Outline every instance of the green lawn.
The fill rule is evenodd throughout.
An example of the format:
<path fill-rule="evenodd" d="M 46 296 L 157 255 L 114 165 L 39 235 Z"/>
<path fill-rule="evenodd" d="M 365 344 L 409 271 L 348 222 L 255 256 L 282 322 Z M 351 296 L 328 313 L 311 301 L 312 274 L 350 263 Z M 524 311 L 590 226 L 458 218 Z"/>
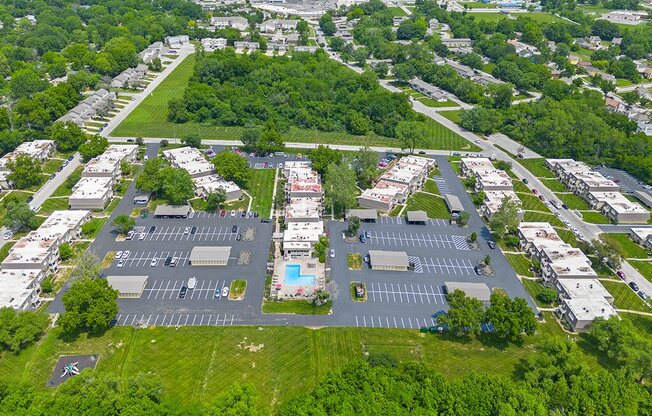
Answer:
<path fill-rule="evenodd" d="M 52 159 L 47 160 L 42 166 L 42 170 L 44 173 L 51 174 L 56 172 L 59 167 L 63 164 L 63 160 Z"/>
<path fill-rule="evenodd" d="M 16 242 L 7 242 L 7 243 L 3 245 L 0 249 L 0 262 L 4 261 L 4 260 L 8 255 L 9 254 L 9 250 L 12 248 L 15 243 Z"/>
<path fill-rule="evenodd" d="M 102 228 L 108 219 L 109 218 L 93 218 L 83 225 L 82 228 L 83 237 L 86 239 L 90 239 L 95 238 Z"/>
<path fill-rule="evenodd" d="M 446 219 L 450 218 L 450 213 L 443 198 L 438 197 L 418 192 L 417 192 L 408 199 L 406 211 L 419 210 L 425 211 L 429 218 L 439 218 Z"/>
<path fill-rule="evenodd" d="M 607 290 L 611 293 L 614 298 L 614 306 L 618 309 L 623 309 L 650 312 L 652 308 L 651 308 L 624 282 L 602 280 L 601 282 Z"/>
<path fill-rule="evenodd" d="M 349 269 L 354 270 L 361 270 L 363 261 L 362 260 L 362 255 L 359 253 L 348 253 L 347 256 L 347 265 Z"/>
<path fill-rule="evenodd" d="M 68 180 L 66 180 L 56 189 L 52 195 L 52 197 L 66 196 L 70 196 L 72 193 L 72 188 L 68 184 Z M 80 166 L 74 171 L 72 172 L 68 178 L 77 178 L 75 184 L 81 177 L 84 167 Z"/>
<path fill-rule="evenodd" d="M 619 87 L 624 87 L 633 85 L 634 84 L 630 81 L 626 79 L 622 79 L 620 78 L 616 80 L 616 86 Z"/>
<path fill-rule="evenodd" d="M 555 216 L 551 214 L 547 214 L 539 212 L 525 211 L 524 214 L 524 221 L 533 222 L 547 222 L 554 226 L 565 227 L 563 223 L 560 219 Z"/>
<path fill-rule="evenodd" d="M 167 121 L 167 104 L 170 99 L 181 98 L 189 80 L 192 75 L 195 62 L 194 54 L 187 58 L 147 97 L 140 104 L 111 134 L 116 137 L 127 136 L 156 137 L 172 138 L 185 136 L 191 134 L 197 134 L 203 139 L 240 140 L 244 127 L 206 126 L 191 122 L 180 124 L 171 123 Z M 319 143 L 400 147 L 395 139 L 381 136 L 371 133 L 361 136 L 356 136 L 343 132 L 326 132 L 314 130 L 309 130 L 292 127 L 289 132 L 284 134 L 284 140 L 288 142 Z M 426 117 L 425 121 L 428 134 L 427 141 L 421 147 L 432 149 L 445 149 L 475 151 L 479 150 L 475 145 L 431 119 Z"/>
<path fill-rule="evenodd" d="M 549 189 L 554 192 L 566 192 L 567 190 L 565 186 L 560 182 L 556 179 L 542 179 L 543 184 Z"/>
<path fill-rule="evenodd" d="M 532 159 L 517 159 L 517 161 L 535 176 L 541 178 L 555 178 L 555 174 L 549 169 L 545 165 L 545 158 L 534 158 Z"/>
<path fill-rule="evenodd" d="M 630 239 L 628 235 L 623 233 L 613 234 L 609 234 L 605 233 L 600 236 L 603 240 L 611 242 L 619 246 L 621 249 L 624 257 L 627 258 L 645 259 L 648 258 L 648 254 L 646 250 L 642 247 Z"/>
<path fill-rule="evenodd" d="M 440 112 L 440 115 L 457 124 L 460 124 L 461 120 L 461 111 L 463 110 L 452 110 L 450 111 L 444 111 Z"/>
<path fill-rule="evenodd" d="M 406 12 L 401 8 L 399 7 L 388 7 L 387 9 L 391 12 L 394 17 L 398 17 L 407 16 Z"/>
<path fill-rule="evenodd" d="M 441 194 L 436 184 L 433 180 L 428 179 L 425 183 L 423 190 L 426 192 L 433 193 L 439 195 Z"/>
<path fill-rule="evenodd" d="M 329 314 L 332 304 L 330 301 L 325 305 L 318 307 L 314 306 L 311 300 L 295 300 L 273 301 L 268 301 L 264 300 L 262 307 L 262 312 L 270 314 L 290 314 L 323 315 Z"/>
<path fill-rule="evenodd" d="M 439 101 L 423 96 L 416 99 L 425 105 L 429 107 L 436 108 L 457 107 L 460 105 L 459 104 L 453 101 L 449 100 L 443 101 Z"/>
<path fill-rule="evenodd" d="M 475 8 L 484 8 L 491 9 L 499 7 L 495 4 L 478 2 L 474 1 L 469 1 L 471 2 L 464 2 L 459 4 L 463 6 L 463 7 L 472 9 Z"/>
<path fill-rule="evenodd" d="M 545 304 L 541 302 L 537 299 L 537 295 L 544 289 L 544 286 L 538 281 L 527 279 L 522 279 L 521 281 L 524 287 L 528 293 L 539 307 L 545 307 L 549 308 L 554 306 L 550 304 Z"/>
<path fill-rule="evenodd" d="M 569 230 L 565 228 L 556 228 L 556 231 L 559 236 L 565 243 L 569 244 L 574 247 L 578 247 L 579 246 L 579 242 L 575 235 Z"/>
<path fill-rule="evenodd" d="M 575 194 L 569 193 L 567 194 L 558 193 L 554 194 L 565 204 L 568 205 L 569 209 L 588 210 L 591 209 L 586 202 Z"/>
<path fill-rule="evenodd" d="M 270 211 L 272 204 L 272 199 L 274 183 L 275 170 L 271 169 L 252 169 L 252 173 L 246 187 L 247 192 L 252 196 L 253 200 L 251 210 L 259 212 L 261 218 L 269 218 Z"/>
<path fill-rule="evenodd" d="M 538 197 L 532 194 L 518 193 L 517 196 L 521 200 L 523 209 L 526 210 L 537 211 L 550 212 L 546 205 L 538 199 Z"/>
<path fill-rule="evenodd" d="M 523 276 L 534 277 L 535 275 L 529 268 L 532 263 L 526 255 L 522 254 L 514 254 L 506 253 L 505 256 L 511 266 L 514 270 L 516 274 Z"/>
<path fill-rule="evenodd" d="M 48 198 L 43 204 L 38 212 L 40 214 L 52 213 L 53 211 L 60 210 L 66 210 L 69 208 L 68 199 L 66 198 Z"/>
<path fill-rule="evenodd" d="M 247 285 L 247 281 L 243 279 L 236 279 L 231 282 L 230 287 L 229 295 L 229 299 L 234 300 L 239 300 L 244 299 L 245 294 Z"/>
<path fill-rule="evenodd" d="M 519 180 L 514 180 L 513 183 L 514 191 L 517 192 L 530 193 L 531 191 L 529 187 L 526 184 Z"/>
<path fill-rule="evenodd" d="M 631 260 L 630 259 L 629 264 L 642 274 L 646 279 L 652 282 L 652 262 L 651 262 Z"/>
<path fill-rule="evenodd" d="M 503 19 L 507 19 L 507 15 L 506 14 L 498 13 L 479 13 L 469 12 L 468 11 L 467 16 L 473 16 L 478 21 L 492 22 L 497 22 Z"/>
<path fill-rule="evenodd" d="M 585 222 L 596 224 L 609 224 L 612 222 L 602 214 L 600 212 L 594 211 L 581 211 L 582 217 Z"/>

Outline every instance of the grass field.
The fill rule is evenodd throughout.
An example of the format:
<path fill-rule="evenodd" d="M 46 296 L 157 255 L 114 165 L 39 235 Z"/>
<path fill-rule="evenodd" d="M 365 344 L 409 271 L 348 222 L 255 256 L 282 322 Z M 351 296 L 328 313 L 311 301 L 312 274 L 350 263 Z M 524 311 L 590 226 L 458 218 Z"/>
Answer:
<path fill-rule="evenodd" d="M 563 184 L 561 183 L 556 179 L 542 179 L 543 184 L 549 189 L 554 192 L 566 192 L 567 190 Z"/>
<path fill-rule="evenodd" d="M 482 8 L 491 9 L 499 7 L 495 4 L 471 1 L 469 2 L 464 2 L 459 4 L 463 6 L 463 7 L 471 9 L 476 8 Z"/>
<path fill-rule="evenodd" d="M 652 310 L 626 283 L 617 281 L 607 281 L 603 280 L 601 282 L 607 290 L 611 293 L 614 298 L 614 306 L 618 309 L 636 310 L 637 311 L 651 312 Z"/>
<path fill-rule="evenodd" d="M 305 314 L 324 315 L 329 314 L 332 305 L 330 301 L 325 305 L 318 307 L 314 306 L 311 300 L 286 300 L 282 301 L 264 301 L 262 307 L 263 313 L 278 314 Z"/>
<path fill-rule="evenodd" d="M 629 264 L 642 274 L 646 279 L 652 282 L 652 262 L 640 261 L 631 260 L 630 259 Z"/>
<path fill-rule="evenodd" d="M 460 124 L 461 120 L 461 111 L 463 110 L 453 110 L 449 111 L 441 111 L 440 115 L 457 124 Z"/>
<path fill-rule="evenodd" d="M 147 96 L 111 134 L 116 137 L 129 136 L 175 138 L 197 133 L 201 139 L 240 140 L 244 127 L 206 126 L 191 122 L 180 124 L 171 123 L 167 121 L 167 104 L 170 99 L 183 97 L 183 93 L 193 72 L 195 62 L 194 55 L 187 57 L 148 97 Z M 363 136 L 356 136 L 343 132 L 325 132 L 314 130 L 309 130 L 292 127 L 284 136 L 285 142 L 321 143 L 400 147 L 396 140 L 371 133 Z M 425 121 L 428 134 L 427 142 L 421 147 L 432 149 L 445 149 L 477 151 L 477 147 L 433 120 L 427 117 Z"/>
<path fill-rule="evenodd" d="M 628 235 L 623 233 L 611 233 L 609 234 L 605 233 L 601 235 L 602 239 L 606 241 L 612 242 L 620 247 L 625 258 L 645 259 L 649 256 L 646 250 L 630 239 Z"/>
<path fill-rule="evenodd" d="M 506 253 L 505 256 L 511 266 L 514 270 L 516 274 L 529 277 L 534 277 L 535 275 L 529 268 L 532 264 L 530 260 L 526 255 L 522 254 L 516 254 Z"/>
<path fill-rule="evenodd" d="M 569 244 L 574 247 L 578 247 L 579 246 L 579 242 L 576 236 L 569 230 L 565 228 L 556 228 L 556 231 L 559 236 L 565 243 Z"/>
<path fill-rule="evenodd" d="M 95 238 L 102 228 L 108 219 L 109 218 L 93 218 L 83 225 L 82 228 L 83 237 L 87 239 Z"/>
<path fill-rule="evenodd" d="M 252 169 L 252 174 L 246 186 L 247 192 L 252 196 L 253 200 L 251 210 L 259 212 L 261 218 L 269 218 L 270 211 L 272 204 L 272 199 L 274 183 L 275 170 L 271 169 Z"/>
<path fill-rule="evenodd" d="M 557 193 L 555 194 L 564 204 L 568 205 L 569 209 L 588 210 L 590 209 L 586 202 L 576 195 L 571 193 Z"/>
<path fill-rule="evenodd" d="M 536 211 L 549 212 L 549 210 L 543 202 L 538 199 L 538 197 L 532 194 L 518 193 L 517 196 L 521 200 L 523 209 L 526 210 Z"/>
<path fill-rule="evenodd" d="M 72 188 L 68 185 L 68 181 L 66 180 L 56 189 L 52 195 L 52 197 L 69 196 L 72 194 Z M 81 175 L 84 168 L 83 166 L 79 166 L 69 177 L 74 177 L 81 178 Z"/>
<path fill-rule="evenodd" d="M 392 14 L 393 16 L 398 17 L 407 16 L 406 12 L 401 8 L 399 7 L 388 7 L 388 9 Z"/>
<path fill-rule="evenodd" d="M 51 174 L 56 172 L 59 167 L 63 164 L 63 160 L 51 159 L 47 161 L 42 165 L 42 169 L 43 173 Z"/>
<path fill-rule="evenodd" d="M 362 268 L 362 255 L 359 253 L 348 253 L 347 256 L 347 265 L 350 270 L 361 270 Z"/>
<path fill-rule="evenodd" d="M 537 296 L 545 287 L 539 282 L 535 280 L 527 279 L 522 279 L 521 281 L 524 287 L 528 293 L 539 307 L 552 307 L 552 305 L 543 303 L 538 300 Z"/>
<path fill-rule="evenodd" d="M 443 198 L 438 197 L 418 192 L 408 199 L 406 210 L 408 211 L 417 210 L 421 210 L 426 212 L 429 218 L 439 218 L 446 219 L 450 218 L 450 213 Z"/>
<path fill-rule="evenodd" d="M 584 221 L 589 223 L 598 224 L 609 224 L 612 222 L 602 214 L 600 212 L 594 211 L 582 211 L 581 213 Z"/>
<path fill-rule="evenodd" d="M 423 190 L 427 192 L 439 195 L 441 194 L 436 184 L 433 180 L 428 179 L 425 183 Z"/>
<path fill-rule="evenodd" d="M 564 223 L 555 216 L 551 214 L 546 214 L 541 212 L 525 211 L 524 214 L 524 221 L 533 222 L 547 222 L 554 226 L 564 227 Z"/>
<path fill-rule="evenodd" d="M 37 213 L 42 214 L 51 213 L 56 210 L 67 210 L 69 206 L 67 198 L 50 198 L 45 200 L 43 204 Z"/>
<path fill-rule="evenodd" d="M 240 300 L 244 299 L 245 294 L 247 285 L 247 281 L 243 279 L 236 279 L 231 282 L 230 287 L 229 296 L 228 294 L 230 300 Z"/>
<path fill-rule="evenodd" d="M 535 176 L 541 178 L 555 178 L 555 174 L 545 166 L 545 158 L 534 158 L 532 159 L 517 159 L 517 161 Z"/>
<path fill-rule="evenodd" d="M 7 243 L 3 245 L 0 249 L 0 262 L 4 261 L 4 260 L 8 255 L 9 254 L 9 250 L 12 248 L 15 243 L 16 242 L 7 242 Z"/>

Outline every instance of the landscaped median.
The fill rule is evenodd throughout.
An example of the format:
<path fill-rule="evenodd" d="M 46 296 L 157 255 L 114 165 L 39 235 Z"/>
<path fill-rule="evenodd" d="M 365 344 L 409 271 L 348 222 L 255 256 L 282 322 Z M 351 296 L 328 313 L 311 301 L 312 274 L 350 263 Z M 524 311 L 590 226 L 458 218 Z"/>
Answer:
<path fill-rule="evenodd" d="M 230 300 L 243 300 L 245 296 L 247 285 L 247 281 L 243 279 L 236 279 L 231 282 L 230 287 L 228 298 Z"/>

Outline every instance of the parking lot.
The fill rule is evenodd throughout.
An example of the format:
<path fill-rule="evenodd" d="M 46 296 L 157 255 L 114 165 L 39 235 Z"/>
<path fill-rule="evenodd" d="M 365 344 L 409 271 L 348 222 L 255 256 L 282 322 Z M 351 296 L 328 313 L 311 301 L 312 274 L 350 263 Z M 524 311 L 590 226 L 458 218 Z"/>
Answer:
<path fill-rule="evenodd" d="M 229 326 L 234 325 L 234 320 L 237 325 L 236 315 L 232 313 L 219 313 L 215 314 L 197 313 L 185 313 L 153 314 L 121 313 L 116 316 L 114 324 L 124 326 L 146 326 L 153 325 L 170 327 L 171 326 L 177 327 L 184 326 Z"/>
<path fill-rule="evenodd" d="M 443 305 L 446 304 L 445 296 L 439 286 L 430 284 L 418 284 L 392 283 L 378 283 L 372 282 L 367 288 L 368 301 L 383 303 L 402 303 Z"/>
<path fill-rule="evenodd" d="M 206 241 L 232 241 L 236 240 L 238 232 L 243 230 L 238 226 L 238 231 L 234 232 L 232 226 L 221 225 L 207 226 L 197 226 L 195 231 L 191 233 L 192 227 L 171 225 L 163 225 L 156 228 L 154 232 L 147 232 L 144 226 L 134 231 L 136 232 L 134 239 L 138 239 L 141 232 L 146 234 L 144 240 L 149 241 L 193 241 L 197 242 Z"/>
<path fill-rule="evenodd" d="M 454 248 L 460 250 L 470 250 L 465 236 L 461 235 L 450 235 L 433 233 L 415 232 L 385 231 L 379 230 L 377 231 L 369 231 L 367 239 L 370 244 L 375 244 L 383 246 L 410 247 L 449 248 Z"/>

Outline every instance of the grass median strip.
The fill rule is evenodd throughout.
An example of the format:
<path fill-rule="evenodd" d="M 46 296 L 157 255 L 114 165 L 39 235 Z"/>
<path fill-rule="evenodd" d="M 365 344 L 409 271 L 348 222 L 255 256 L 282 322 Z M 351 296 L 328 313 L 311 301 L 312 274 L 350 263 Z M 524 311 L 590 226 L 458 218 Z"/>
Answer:
<path fill-rule="evenodd" d="M 618 309 L 622 309 L 647 312 L 651 312 L 652 308 L 645 303 L 627 284 L 623 282 L 602 280 L 601 282 L 606 289 L 611 293 L 614 298 L 614 306 Z"/>

